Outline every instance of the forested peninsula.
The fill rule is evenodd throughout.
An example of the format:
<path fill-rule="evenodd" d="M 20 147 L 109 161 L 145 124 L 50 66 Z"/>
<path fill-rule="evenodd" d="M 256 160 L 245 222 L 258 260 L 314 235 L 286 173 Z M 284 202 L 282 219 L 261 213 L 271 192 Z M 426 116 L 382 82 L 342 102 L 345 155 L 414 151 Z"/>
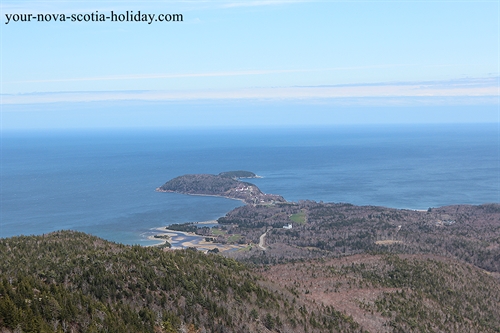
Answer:
<path fill-rule="evenodd" d="M 177 177 L 167 182 L 156 190 L 160 192 L 171 192 L 194 195 L 204 195 L 217 196 L 240 200 L 248 204 L 261 204 L 281 202 L 287 202 L 284 198 L 278 195 L 268 194 L 264 194 L 256 185 L 246 182 L 240 181 L 239 178 L 258 178 L 254 173 L 246 171 L 231 171 L 229 172 L 223 172 L 217 175 L 205 174 L 190 174 Z"/>

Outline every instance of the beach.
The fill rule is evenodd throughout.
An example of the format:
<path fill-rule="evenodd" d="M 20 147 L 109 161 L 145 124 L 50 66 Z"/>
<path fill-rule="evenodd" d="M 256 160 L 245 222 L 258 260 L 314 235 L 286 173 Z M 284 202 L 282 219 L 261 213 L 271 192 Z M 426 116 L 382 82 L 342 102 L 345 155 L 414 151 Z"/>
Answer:
<path fill-rule="evenodd" d="M 206 241 L 207 236 L 201 236 L 194 233 L 170 230 L 166 226 L 152 229 L 157 232 L 156 235 L 164 235 L 169 236 L 169 239 L 155 238 L 155 236 L 149 236 L 148 239 L 151 240 L 158 241 L 158 243 L 150 246 L 160 246 L 164 244 L 168 241 L 171 245 L 172 250 L 178 249 L 195 248 L 198 250 L 206 252 L 207 251 L 217 249 L 221 252 L 228 251 L 234 251 L 246 248 L 248 245 L 234 244 L 223 244 Z M 218 222 L 214 220 L 213 221 L 194 222 L 193 224 L 213 224 Z"/>

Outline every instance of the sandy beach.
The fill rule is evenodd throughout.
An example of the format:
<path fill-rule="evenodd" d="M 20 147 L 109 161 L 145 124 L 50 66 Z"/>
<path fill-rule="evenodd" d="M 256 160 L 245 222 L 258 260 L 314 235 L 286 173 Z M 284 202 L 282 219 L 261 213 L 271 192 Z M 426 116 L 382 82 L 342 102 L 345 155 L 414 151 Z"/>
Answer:
<path fill-rule="evenodd" d="M 166 227 L 161 227 L 152 229 L 158 232 L 156 235 L 166 235 L 170 237 L 167 239 L 156 238 L 152 235 L 147 238 L 158 242 L 159 243 L 151 246 L 158 246 L 163 244 L 167 241 L 172 245 L 171 249 L 183 249 L 191 247 L 195 248 L 201 251 L 205 251 L 212 250 L 216 248 L 221 252 L 226 251 L 233 251 L 246 248 L 246 245 L 221 244 L 206 241 L 204 236 L 196 235 L 195 233 L 170 230 Z M 218 221 L 212 220 L 210 221 L 195 222 L 192 224 L 214 224 Z"/>

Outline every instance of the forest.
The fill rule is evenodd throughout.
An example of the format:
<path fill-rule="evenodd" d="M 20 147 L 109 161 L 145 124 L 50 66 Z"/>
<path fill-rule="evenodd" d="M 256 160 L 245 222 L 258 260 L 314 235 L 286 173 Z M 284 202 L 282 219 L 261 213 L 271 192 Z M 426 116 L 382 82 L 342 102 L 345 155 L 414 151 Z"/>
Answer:
<path fill-rule="evenodd" d="M 215 332 L 265 332 L 270 330 L 288 332 L 321 332 L 328 331 L 359 332 L 359 326 L 348 316 L 330 307 L 309 306 L 294 294 L 269 282 L 246 266 L 232 259 L 213 254 L 204 254 L 193 249 L 168 251 L 153 247 L 127 246 L 109 242 L 86 234 L 68 231 L 63 231 L 40 236 L 24 236 L 0 240 L 0 332 Z"/>
<path fill-rule="evenodd" d="M 420 211 L 371 206 L 358 206 L 341 203 L 320 203 L 312 201 L 301 201 L 297 203 L 278 203 L 272 206 L 266 205 L 248 205 L 236 208 L 219 219 L 219 223 L 231 232 L 243 235 L 249 241 L 258 244 L 260 235 L 267 231 L 266 238 L 267 249 L 265 263 L 277 263 L 297 259 L 345 256 L 362 253 L 429 254 L 433 254 L 461 260 L 496 274 L 500 273 L 500 204 L 446 206 Z M 254 252 L 243 252 L 233 255 L 240 259 L 258 263 L 261 254 L 256 248 Z M 283 229 L 286 224 L 291 224 L 293 229 Z"/>
<path fill-rule="evenodd" d="M 243 263 L 219 254 L 203 253 L 195 249 L 177 250 L 121 245 L 79 232 L 62 231 L 40 236 L 21 236 L 0 240 L 0 332 L 294 332 L 500 332 L 500 281 L 487 271 L 455 259 L 434 255 L 409 255 L 386 253 L 370 253 L 310 259 L 290 259 L 286 263 L 256 264 Z"/>

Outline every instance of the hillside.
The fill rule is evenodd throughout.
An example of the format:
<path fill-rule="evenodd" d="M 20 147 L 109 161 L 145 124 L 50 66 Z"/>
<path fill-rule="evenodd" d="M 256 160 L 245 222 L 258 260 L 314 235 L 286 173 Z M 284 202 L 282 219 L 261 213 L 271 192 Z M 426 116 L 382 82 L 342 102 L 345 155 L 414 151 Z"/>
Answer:
<path fill-rule="evenodd" d="M 267 332 L 271 331 L 294 332 L 322 332 L 327 331 L 357 332 L 357 325 L 347 316 L 333 309 L 310 306 L 306 308 L 299 298 L 281 287 L 266 281 L 238 262 L 218 255 L 206 255 L 195 250 L 165 251 L 155 248 L 120 245 L 81 233 L 65 231 L 42 236 L 18 237 L 0 240 L 0 332 L 13 332 L 169 332 Z"/>
<path fill-rule="evenodd" d="M 500 273 L 500 204 L 490 204 L 475 206 L 461 205 L 433 208 L 426 211 L 419 211 L 370 206 L 357 206 L 339 203 L 319 203 L 311 201 L 302 201 L 298 203 L 282 203 L 271 206 L 245 206 L 236 208 L 218 220 L 228 233 L 240 235 L 250 242 L 258 245 L 260 236 L 266 231 L 265 240 L 267 247 L 264 263 L 272 263 L 290 260 L 324 257 L 335 257 L 370 252 L 383 252 L 403 254 L 436 254 L 465 261 L 488 271 Z M 262 262 L 259 249 L 255 246 L 252 251 L 231 254 L 239 258 L 256 262 Z M 292 224 L 292 229 L 283 229 L 288 224 Z"/>
<path fill-rule="evenodd" d="M 0 332 L 15 332 L 216 332 L 496 332 L 500 332 L 500 284 L 496 279 L 474 266 L 438 256 L 390 255 L 357 255 L 340 258 L 295 261 L 284 264 L 251 268 L 222 256 L 190 250 L 164 251 L 159 249 L 120 245 L 81 233 L 65 231 L 41 236 L 17 237 L 0 240 Z"/>
<path fill-rule="evenodd" d="M 335 259 L 325 259 L 271 266 L 261 270 L 263 275 L 313 303 L 334 307 L 338 311 L 349 314 L 366 331 L 375 332 L 500 332 L 500 282 L 475 266 L 437 256 L 407 255 L 372 255 L 364 254 Z"/>

